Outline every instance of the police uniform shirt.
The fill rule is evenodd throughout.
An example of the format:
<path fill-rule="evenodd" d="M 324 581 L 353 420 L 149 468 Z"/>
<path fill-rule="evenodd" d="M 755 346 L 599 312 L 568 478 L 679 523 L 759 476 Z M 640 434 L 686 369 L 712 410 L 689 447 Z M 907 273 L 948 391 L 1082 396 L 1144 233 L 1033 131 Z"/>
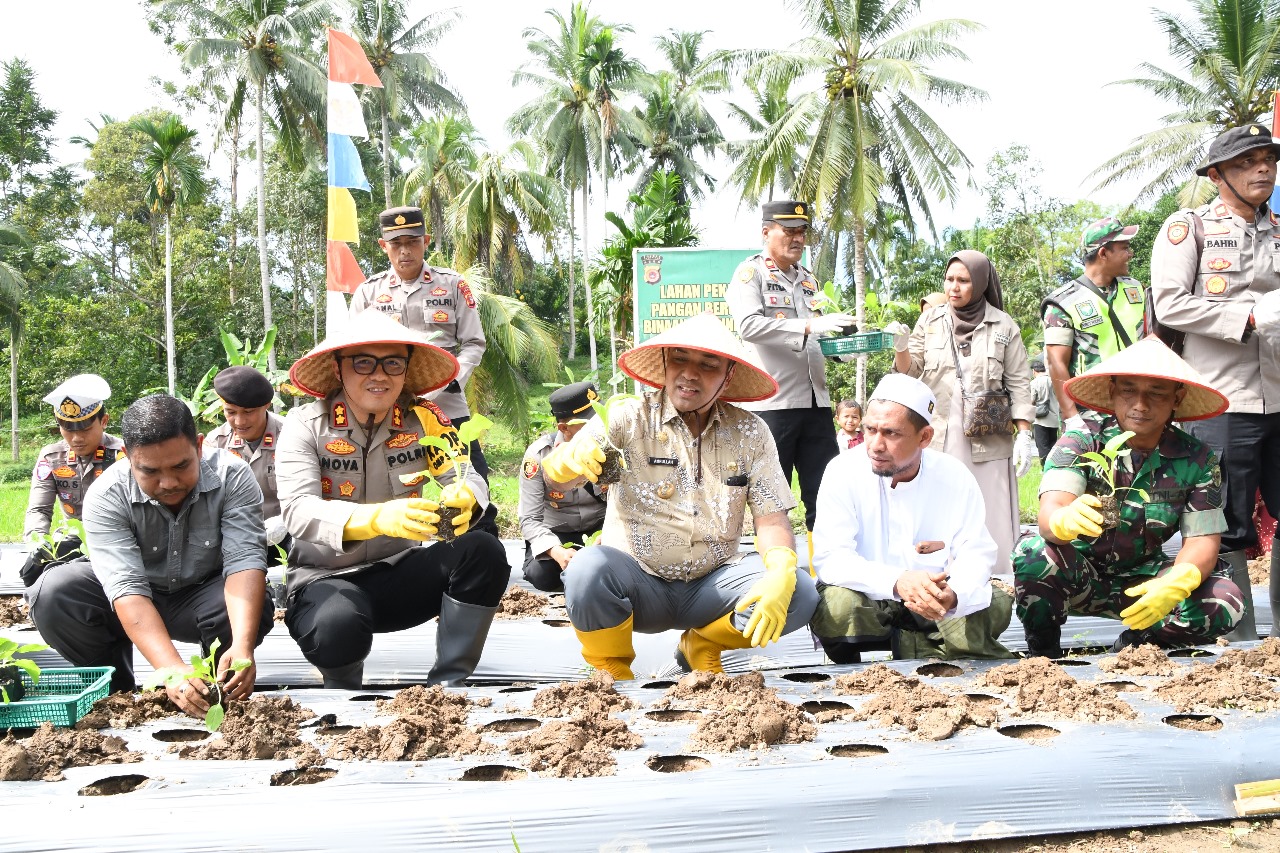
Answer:
<path fill-rule="evenodd" d="M 1182 356 L 1206 379 L 1206 383 L 1228 397 L 1231 413 L 1272 413 L 1280 411 L 1280 352 L 1263 342 L 1258 334 L 1246 334 L 1247 320 L 1259 296 L 1280 287 L 1280 217 L 1265 209 L 1251 222 L 1232 214 L 1219 197 L 1197 211 L 1204 226 L 1204 247 L 1197 252 L 1194 223 L 1187 211 L 1179 211 L 1167 219 L 1155 239 L 1151 263 L 1153 303 L 1161 324 L 1187 333 Z"/>
<path fill-rule="evenodd" d="M 124 445 L 119 437 L 103 432 L 102 443 L 93 454 L 81 457 L 72 452 L 63 439 L 41 448 L 33 471 L 29 499 L 24 521 L 23 541 L 29 541 L 36 536 L 46 534 L 50 531 L 55 501 L 59 502 L 66 517 L 70 519 L 82 518 L 85 495 L 92 482 L 117 460 L 124 458 Z"/>
<path fill-rule="evenodd" d="M 743 408 L 755 411 L 809 408 L 816 402 L 818 407 L 828 407 L 830 403 L 825 377 L 825 369 L 818 336 L 804 334 L 808 320 L 822 313 L 813 306 L 818 304 L 819 288 L 811 271 L 798 264 L 784 274 L 767 254 L 762 253 L 745 260 L 737 269 L 725 297 L 740 337 L 762 366 L 779 384 L 779 392 L 768 400 L 742 404 Z"/>
<path fill-rule="evenodd" d="M 417 281 L 403 282 L 393 270 L 388 270 L 363 282 L 352 297 L 350 317 L 373 306 L 408 328 L 427 333 L 438 333 L 430 342 L 448 351 L 458 359 L 460 369 L 456 380 L 460 391 L 438 390 L 425 397 L 437 404 L 447 417 L 453 419 L 469 417 L 470 413 L 465 394 L 466 385 L 485 353 L 486 343 L 474 295 L 462 276 L 453 270 L 425 265 Z"/>
<path fill-rule="evenodd" d="M 355 572 L 377 562 L 395 563 L 420 541 L 380 536 L 368 540 L 344 541 L 343 532 L 356 504 L 376 504 L 395 499 L 420 497 L 428 478 L 411 476 L 427 470 L 444 486 L 455 480 L 453 464 L 441 449 L 421 446 L 419 439 L 425 435 L 439 436 L 460 452 L 465 453 L 452 424 L 433 403 L 406 409 L 396 404 L 368 438 L 362 427 L 355 424 L 342 392 L 289 411 L 277 448 L 277 488 L 286 526 L 293 539 L 289 554 L 290 570 L 288 580 L 290 595 L 309 582 L 328 576 Z M 465 481 L 479 504 L 471 510 L 476 520 L 489 504 L 488 484 L 470 465 L 465 465 Z"/>
<path fill-rule="evenodd" d="M 266 429 L 256 448 L 252 449 L 243 438 L 234 434 L 229 424 L 225 422 L 207 435 L 207 440 L 217 447 L 225 449 L 247 462 L 252 470 L 264 495 L 262 511 L 265 520 L 280 515 L 280 506 L 277 494 L 275 463 L 276 446 L 285 420 L 273 412 L 268 411 Z"/>
<path fill-rule="evenodd" d="M 519 484 L 519 498 L 518 515 L 523 539 L 529 543 L 533 555 L 540 556 L 562 541 L 562 534 L 583 533 L 596 530 L 602 526 L 607 505 L 599 494 L 599 486 L 586 486 L 570 489 L 553 488 L 545 482 L 541 474 L 542 460 L 563 441 L 558 431 L 552 431 L 540 437 L 530 445 L 524 456 Z"/>

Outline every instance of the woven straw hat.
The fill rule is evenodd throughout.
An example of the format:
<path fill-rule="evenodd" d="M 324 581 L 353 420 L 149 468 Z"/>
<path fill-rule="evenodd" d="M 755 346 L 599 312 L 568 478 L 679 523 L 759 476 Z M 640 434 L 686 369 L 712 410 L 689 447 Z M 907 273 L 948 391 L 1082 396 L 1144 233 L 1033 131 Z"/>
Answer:
<path fill-rule="evenodd" d="M 619 368 L 630 377 L 650 386 L 661 388 L 666 385 L 663 349 L 680 348 L 709 353 L 738 363 L 733 376 L 717 398 L 729 402 L 751 402 L 765 399 L 777 393 L 779 385 L 762 367 L 758 366 L 742 344 L 715 315 L 708 312 L 691 317 L 640 345 L 619 355 Z"/>
<path fill-rule="evenodd" d="M 326 338 L 290 368 L 290 382 L 307 394 L 323 399 L 340 387 L 341 383 L 333 355 L 336 351 L 361 345 L 401 344 L 409 347 L 410 357 L 403 389 L 415 395 L 423 394 L 445 386 L 457 376 L 460 367 L 453 355 L 429 343 L 425 334 L 405 327 L 378 310 L 364 310 L 350 320 L 343 330 Z"/>
<path fill-rule="evenodd" d="M 1077 403 L 1108 415 L 1115 413 L 1110 404 L 1110 383 L 1114 376 L 1139 376 L 1182 383 L 1186 392 L 1183 400 L 1173 414 L 1177 421 L 1190 421 L 1212 418 L 1227 410 L 1229 402 L 1225 395 L 1212 388 L 1198 372 L 1156 337 L 1147 337 L 1096 365 L 1085 373 L 1066 381 L 1065 391 Z"/>

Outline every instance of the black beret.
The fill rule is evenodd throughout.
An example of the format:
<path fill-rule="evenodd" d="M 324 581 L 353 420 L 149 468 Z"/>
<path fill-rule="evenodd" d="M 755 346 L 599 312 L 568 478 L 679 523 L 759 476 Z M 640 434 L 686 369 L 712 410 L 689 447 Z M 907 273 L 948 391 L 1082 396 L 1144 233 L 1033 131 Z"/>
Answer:
<path fill-rule="evenodd" d="M 600 399 L 595 385 L 585 381 L 567 385 L 552 391 L 548 398 L 552 415 L 561 421 L 579 418 L 586 420 L 592 416 L 591 403 Z"/>
<path fill-rule="evenodd" d="M 254 408 L 271 404 L 274 396 L 274 388 L 265 376 L 257 370 L 247 365 L 227 367 L 217 374 L 213 381 L 214 390 L 221 399 L 235 406 L 247 408 Z"/>
<path fill-rule="evenodd" d="M 777 222 L 785 226 L 810 225 L 810 214 L 809 205 L 804 202 L 789 200 L 768 202 L 762 205 L 762 223 Z"/>
<path fill-rule="evenodd" d="M 379 214 L 379 220 L 382 237 L 386 240 L 401 236 L 425 236 L 426 232 L 423 212 L 421 208 L 412 206 L 404 206 L 386 209 Z"/>

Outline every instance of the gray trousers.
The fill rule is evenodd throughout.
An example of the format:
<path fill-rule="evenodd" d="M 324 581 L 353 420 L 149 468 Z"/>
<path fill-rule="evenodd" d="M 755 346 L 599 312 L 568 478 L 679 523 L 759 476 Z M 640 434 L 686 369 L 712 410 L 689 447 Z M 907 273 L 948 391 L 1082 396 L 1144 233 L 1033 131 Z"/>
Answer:
<path fill-rule="evenodd" d="M 91 563 L 86 559 L 54 567 L 44 573 L 28 591 L 32 620 L 46 642 L 75 666 L 113 666 L 112 691 L 132 691 L 135 686 L 133 667 L 133 646 L 94 572 Z M 218 574 L 201 584 L 169 593 L 153 590 L 151 598 L 172 640 L 199 644 L 206 655 L 214 639 L 221 640 L 221 650 L 225 651 L 233 639 L 226 606 L 223 575 Z M 255 646 L 261 643 L 274 624 L 274 605 L 266 593 Z"/>
<path fill-rule="evenodd" d="M 634 558 L 622 551 L 608 546 L 590 546 L 575 556 L 564 573 L 566 607 L 571 621 L 577 630 L 590 631 L 618 626 L 634 615 L 633 630 L 642 633 L 657 633 L 672 629 L 680 630 L 703 627 L 734 610 L 738 602 L 765 573 L 762 556 L 752 552 L 737 563 L 723 566 L 698 579 L 690 581 L 668 581 L 645 572 Z M 817 605 L 818 598 L 812 577 L 804 569 L 797 569 L 797 584 L 788 609 L 784 634 L 807 625 Z M 751 614 L 749 610 L 733 617 L 733 624 L 740 629 L 745 626 Z"/>

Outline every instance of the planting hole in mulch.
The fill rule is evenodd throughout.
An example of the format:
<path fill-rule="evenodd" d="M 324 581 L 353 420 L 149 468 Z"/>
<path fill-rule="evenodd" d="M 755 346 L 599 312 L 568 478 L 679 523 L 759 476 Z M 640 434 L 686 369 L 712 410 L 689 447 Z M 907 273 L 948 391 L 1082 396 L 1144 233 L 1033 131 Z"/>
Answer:
<path fill-rule="evenodd" d="M 676 682 L 668 680 L 650 681 L 642 685 L 643 689 L 652 689 L 665 690 L 675 686 Z"/>
<path fill-rule="evenodd" d="M 661 722 L 682 722 L 699 720 L 702 716 L 702 712 L 696 710 L 682 709 L 666 709 L 646 712 L 645 717 Z"/>
<path fill-rule="evenodd" d="M 539 720 L 528 718 L 511 718 L 493 721 L 483 726 L 482 730 L 486 732 L 495 732 L 504 733 L 528 731 L 538 728 L 541 724 Z"/>
<path fill-rule="evenodd" d="M 1007 737 L 1024 740 L 1046 740 L 1057 736 L 1061 733 L 1052 727 L 1040 724 L 1014 724 L 997 728 L 998 732 Z"/>
<path fill-rule="evenodd" d="M 384 694 L 359 694 L 354 696 L 350 697 L 350 701 L 357 702 L 364 702 L 384 700 L 390 700 L 394 697 Z"/>
<path fill-rule="evenodd" d="M 969 701 L 978 706 L 1001 706 L 1006 703 L 1002 698 L 994 695 L 981 693 L 968 693 L 964 695 Z"/>
<path fill-rule="evenodd" d="M 826 748 L 827 752 L 834 757 L 851 758 L 866 757 L 888 753 L 888 749 L 884 746 L 873 744 L 841 744 Z"/>
<path fill-rule="evenodd" d="M 700 756 L 688 755 L 655 755 L 646 760 L 646 765 L 649 769 L 662 773 L 672 773 L 687 772 L 706 769 L 711 767 L 711 762 L 707 759 Z"/>
<path fill-rule="evenodd" d="M 1220 730 L 1223 726 L 1221 719 L 1216 716 L 1200 714 L 1175 714 L 1163 718 L 1163 722 L 1172 727 L 1184 730 L 1202 732 Z"/>
<path fill-rule="evenodd" d="M 500 765 L 483 765 L 466 769 L 460 778 L 461 781 L 499 782 L 514 781 L 525 779 L 529 776 L 529 771 L 522 768 Z"/>
<path fill-rule="evenodd" d="M 342 735 L 354 730 L 357 727 L 347 724 L 338 724 L 336 725 L 326 725 L 321 727 L 317 730 L 317 734 L 324 735 L 335 736 Z"/>
<path fill-rule="evenodd" d="M 919 676 L 930 677 L 956 677 L 964 674 L 964 668 L 952 664 L 944 663 L 931 663 L 920 666 L 915 670 L 915 674 Z"/>
<path fill-rule="evenodd" d="M 524 692 L 532 691 L 537 689 L 536 687 L 529 685 L 525 686 L 513 686 L 501 689 L 499 692 L 504 694 Z"/>
<path fill-rule="evenodd" d="M 802 708 L 807 712 L 816 716 L 821 713 L 832 712 L 842 712 L 853 709 L 850 704 L 836 700 L 816 700 L 803 703 Z"/>
<path fill-rule="evenodd" d="M 517 585 L 511 585 L 499 602 L 495 617 L 501 619 L 519 619 L 527 617 L 541 617 L 544 613 L 550 602 L 545 596 L 525 589 Z"/>
<path fill-rule="evenodd" d="M 1064 650 L 1067 656 L 1071 659 L 1103 655 L 1111 653 L 1111 647 L 1102 645 L 1086 645 L 1084 646 L 1071 647 Z"/>
<path fill-rule="evenodd" d="M 1099 682 L 1097 686 L 1102 689 L 1106 689 L 1116 693 L 1143 689 L 1134 682 L 1125 680 L 1113 680 L 1109 681 Z"/>
<path fill-rule="evenodd" d="M 571 627 L 572 625 L 571 621 L 564 619 L 542 619 L 543 624 L 553 627 L 558 628 Z"/>
<path fill-rule="evenodd" d="M 135 774 L 108 777 L 96 781 L 80 789 L 77 795 L 84 796 L 105 796 L 128 793 L 140 788 L 149 781 L 149 777 Z"/>
<path fill-rule="evenodd" d="M 1186 647 L 1168 651 L 1167 656 L 1171 658 L 1204 658 L 1216 656 L 1215 652 L 1205 649 L 1193 647 Z"/>
<path fill-rule="evenodd" d="M 153 737 L 157 740 L 168 743 L 182 743 L 202 741 L 210 737 L 211 733 L 205 730 L 182 728 L 184 729 L 165 729 L 154 732 Z"/>
<path fill-rule="evenodd" d="M 270 786 L 295 786 L 315 784 L 332 778 L 337 775 L 338 771 L 332 768 L 318 767 L 305 767 L 307 768 L 285 770 L 272 774 L 270 781 Z"/>
<path fill-rule="evenodd" d="M 830 680 L 831 676 L 823 673 L 808 672 L 783 673 L 782 678 L 789 681 L 799 683 L 815 683 L 824 682 Z"/>
<path fill-rule="evenodd" d="M 1053 661 L 1054 664 L 1063 667 L 1074 667 L 1090 665 L 1090 661 L 1080 659 L 1071 657 L 1064 657 Z"/>

